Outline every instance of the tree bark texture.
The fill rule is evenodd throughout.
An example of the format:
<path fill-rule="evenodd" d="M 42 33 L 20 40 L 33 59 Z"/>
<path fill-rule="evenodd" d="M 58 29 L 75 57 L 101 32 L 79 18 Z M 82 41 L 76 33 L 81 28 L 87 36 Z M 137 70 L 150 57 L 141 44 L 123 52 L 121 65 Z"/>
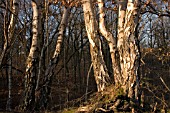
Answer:
<path fill-rule="evenodd" d="M 138 8 L 139 4 L 138 0 L 127 0 L 125 1 L 123 0 L 119 2 L 118 29 L 118 41 L 117 45 L 120 57 L 120 63 L 121 73 L 123 80 L 121 85 L 124 90 L 125 93 L 129 98 L 134 99 L 138 99 L 138 90 L 137 88 L 139 84 L 139 77 L 138 73 L 139 69 L 140 51 L 138 46 L 139 46 L 137 34 L 136 30 L 138 22 L 139 17 Z M 115 79 L 119 79 L 120 78 L 116 75 L 115 74 Z"/>
<path fill-rule="evenodd" d="M 117 48 L 116 39 L 117 38 L 113 37 L 113 35 L 108 31 L 107 30 L 105 25 L 105 21 L 104 16 L 105 16 L 104 9 L 104 5 L 103 0 L 98 0 L 99 12 L 99 29 L 101 33 L 105 38 L 106 39 L 110 49 L 110 51 L 112 62 L 112 66 L 114 75 L 118 76 L 116 78 L 115 76 L 114 82 L 117 84 L 121 84 L 122 82 L 122 77 L 120 72 L 121 72 L 120 68 L 119 59 L 118 60 L 119 56 Z"/>
<path fill-rule="evenodd" d="M 97 37 L 97 28 L 96 21 L 94 15 L 92 4 L 92 1 L 90 0 L 82 0 L 83 4 L 84 17 L 85 23 L 87 34 L 90 44 L 90 50 L 92 65 L 93 65 L 94 75 L 97 86 L 98 91 L 103 91 L 108 84 L 109 84 L 110 80 L 110 78 L 108 74 L 108 70 L 107 69 L 104 61 L 102 52 L 101 47 L 101 43 L 99 37 Z"/>
<path fill-rule="evenodd" d="M 38 66 L 38 59 L 39 55 L 38 53 L 39 49 L 38 46 L 39 48 L 38 37 L 39 31 L 38 27 L 39 25 L 38 20 L 39 14 L 38 16 L 38 11 L 39 1 L 35 1 L 33 0 L 31 1 L 33 12 L 33 16 L 32 27 L 32 31 L 33 35 L 32 38 L 32 42 L 29 54 L 27 60 L 26 65 L 28 66 L 26 66 L 25 83 L 24 95 L 25 97 L 24 96 L 23 108 L 21 109 L 25 110 L 29 110 L 31 111 L 35 109 L 35 93 L 36 81 Z"/>

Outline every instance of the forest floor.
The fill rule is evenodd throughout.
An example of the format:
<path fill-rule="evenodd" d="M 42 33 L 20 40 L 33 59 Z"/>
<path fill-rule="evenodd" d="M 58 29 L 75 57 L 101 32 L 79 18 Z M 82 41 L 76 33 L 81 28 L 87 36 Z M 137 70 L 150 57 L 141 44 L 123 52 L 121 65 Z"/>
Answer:
<path fill-rule="evenodd" d="M 161 112 L 166 109 L 169 113 L 168 109 L 170 109 L 170 81 L 169 83 L 170 77 L 170 55 L 169 51 L 167 52 L 163 52 L 163 53 L 158 50 L 143 50 L 142 60 L 141 65 L 141 92 L 144 96 L 144 100 L 145 100 L 142 104 L 142 108 L 139 108 L 140 110 L 154 112 Z M 66 102 L 64 96 L 59 98 L 54 92 L 52 96 L 53 98 L 52 105 L 51 105 L 53 109 L 51 109 L 52 111 L 62 113 L 74 113 L 75 111 L 79 111 L 83 109 L 91 109 L 94 113 L 94 111 L 98 112 L 103 110 L 107 110 L 111 107 L 113 107 L 112 104 L 116 99 L 114 95 L 121 94 L 121 92 L 122 91 L 111 88 L 112 87 L 111 85 L 105 93 L 91 93 L 95 91 L 95 88 L 91 88 L 94 89 L 90 94 L 89 98 L 87 102 L 85 102 L 84 95 L 84 93 L 75 93 L 76 91 L 71 92 L 69 101 Z M 13 112 L 16 111 L 17 106 L 22 103 L 23 85 L 23 76 L 18 76 L 16 75 L 12 77 L 12 89 L 11 102 L 12 104 L 10 105 Z M 7 109 L 8 89 L 8 80 L 6 76 L 4 75 L 0 75 L 0 113 L 2 113 L 7 112 L 6 107 Z M 60 91 L 60 95 L 64 95 L 64 93 Z M 58 105 L 57 104 L 59 100 L 62 101 Z M 69 104 L 71 103 L 76 103 L 73 105 Z M 78 95 L 73 97 L 71 95 Z M 74 98 L 76 97 L 80 97 L 78 99 Z M 59 106 L 60 107 L 53 107 L 55 106 Z M 61 104 L 64 106 L 60 106 Z"/>

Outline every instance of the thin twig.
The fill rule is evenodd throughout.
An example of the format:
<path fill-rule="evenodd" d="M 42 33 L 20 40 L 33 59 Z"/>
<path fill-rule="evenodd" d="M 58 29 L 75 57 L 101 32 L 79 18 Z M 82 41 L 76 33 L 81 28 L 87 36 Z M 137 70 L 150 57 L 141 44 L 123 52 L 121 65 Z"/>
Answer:
<path fill-rule="evenodd" d="M 170 92 L 170 90 L 168 86 L 166 84 L 162 78 L 161 76 L 160 79 L 169 92 Z"/>

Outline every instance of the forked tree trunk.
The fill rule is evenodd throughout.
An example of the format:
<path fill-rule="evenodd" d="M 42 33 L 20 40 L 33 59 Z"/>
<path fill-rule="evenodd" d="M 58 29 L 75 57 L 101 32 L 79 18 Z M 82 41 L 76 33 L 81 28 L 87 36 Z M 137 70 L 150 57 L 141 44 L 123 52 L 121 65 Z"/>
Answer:
<path fill-rule="evenodd" d="M 118 17 L 119 15 L 118 22 L 118 34 L 117 45 L 111 33 L 107 31 L 104 22 L 104 7 L 103 9 L 104 4 L 102 0 L 98 0 L 99 12 L 99 18 L 100 16 L 99 25 L 100 31 L 102 34 L 106 39 L 110 48 L 110 50 L 114 74 L 114 78 L 115 84 L 116 86 L 120 86 L 124 89 L 124 93 L 130 98 L 137 99 L 138 97 L 138 92 L 137 87 L 139 84 L 139 77 L 138 72 L 140 56 L 139 46 L 136 28 L 137 28 L 139 12 L 138 9 L 139 4 L 138 0 L 133 1 L 129 0 L 121 0 L 119 3 L 119 12 Z"/>
<path fill-rule="evenodd" d="M 41 90 L 40 104 L 42 104 L 39 106 L 46 108 L 49 106 L 47 105 L 50 99 L 51 88 L 52 78 L 54 74 L 54 70 L 58 62 L 59 54 L 60 56 L 61 46 L 63 41 L 65 26 L 66 28 L 67 23 L 70 13 L 70 9 L 69 7 L 65 7 L 60 26 L 59 25 L 59 30 L 58 39 L 57 39 L 55 51 L 52 58 L 51 59 L 47 68 L 45 72 L 45 74 L 43 82 L 43 86 Z"/>
<path fill-rule="evenodd" d="M 103 91 L 107 85 L 108 85 L 110 81 L 110 77 L 109 77 L 107 69 L 104 61 L 102 52 L 101 47 L 101 43 L 99 37 L 97 37 L 97 27 L 93 10 L 92 1 L 93 0 L 82 0 L 84 15 L 85 24 L 88 38 L 90 43 L 90 49 L 92 65 L 93 65 L 94 75 L 96 82 L 98 91 Z"/>
<path fill-rule="evenodd" d="M 133 0 L 135 1 L 129 0 L 125 0 L 127 1 L 122 0 L 119 4 L 119 9 L 118 28 L 118 42 L 117 46 L 119 51 L 120 58 L 121 74 L 123 78 L 122 84 L 121 85 L 124 90 L 124 92 L 130 99 L 135 100 L 133 99 L 138 99 L 138 88 L 137 88 L 139 85 L 139 67 L 140 53 L 138 39 L 136 30 L 138 22 L 139 15 L 138 8 L 139 4 L 138 0 Z M 116 80 L 117 78 L 118 80 L 117 76 L 114 76 Z"/>
<path fill-rule="evenodd" d="M 9 48 L 11 45 L 14 39 L 14 35 L 16 20 L 18 19 L 16 19 L 18 14 L 19 8 L 19 1 L 17 0 L 12 0 L 12 5 L 11 3 L 12 7 L 11 5 L 12 10 L 11 8 L 12 13 L 10 19 L 10 21 L 7 32 L 6 31 L 5 26 L 6 26 L 4 23 L 4 33 L 5 41 L 4 46 L 2 52 L 0 56 L 0 67 L 2 66 L 4 59 L 8 53 L 9 52 Z M 7 9 L 6 11 L 6 16 L 7 14 Z M 7 3 L 6 5 L 8 5 Z M 5 19 L 4 21 L 6 21 Z"/>
<path fill-rule="evenodd" d="M 23 104 L 23 108 L 21 109 L 25 110 L 29 110 L 31 111 L 35 109 L 35 94 L 36 80 L 38 64 L 38 56 L 39 58 L 38 51 L 39 51 L 38 46 L 39 45 L 38 42 L 39 41 L 38 38 L 39 29 L 38 28 L 38 8 L 39 2 L 38 0 L 36 1 L 32 0 L 31 2 L 33 11 L 33 16 L 32 27 L 32 31 L 33 35 L 32 38 L 32 42 L 29 54 L 27 60 L 26 65 L 28 66 L 26 66 L 25 83 L 25 87 L 24 91 L 25 95 Z"/>
<path fill-rule="evenodd" d="M 101 33 L 105 38 L 106 39 L 110 49 L 110 51 L 112 62 L 112 67 L 114 76 L 116 76 L 114 80 L 115 83 L 117 84 L 121 84 L 122 82 L 122 77 L 120 72 L 121 72 L 120 68 L 119 59 L 119 54 L 117 48 L 116 40 L 113 36 L 109 31 L 107 31 L 105 24 L 104 15 L 105 17 L 104 9 L 104 5 L 103 0 L 98 0 L 99 12 L 99 29 Z"/>

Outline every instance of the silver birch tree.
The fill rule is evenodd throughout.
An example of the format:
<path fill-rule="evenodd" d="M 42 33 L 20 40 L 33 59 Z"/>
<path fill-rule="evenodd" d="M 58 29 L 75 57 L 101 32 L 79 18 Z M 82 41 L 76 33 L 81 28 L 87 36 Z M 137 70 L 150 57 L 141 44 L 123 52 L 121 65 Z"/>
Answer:
<path fill-rule="evenodd" d="M 105 18 L 104 20 L 105 15 L 104 10 L 104 4 L 103 0 L 96 0 L 98 1 L 99 11 L 99 29 L 101 33 L 105 38 L 106 39 L 110 49 L 110 51 L 112 62 L 112 67 L 114 76 L 116 76 L 114 80 L 115 84 L 121 84 L 122 80 L 122 77 L 120 72 L 121 70 L 120 71 L 120 66 L 118 56 L 119 56 L 117 48 L 116 38 L 114 37 L 113 36 L 106 28 L 105 23 Z"/>
<path fill-rule="evenodd" d="M 18 13 L 19 9 L 19 1 L 17 0 L 12 0 L 10 5 L 11 9 L 11 14 L 12 12 L 10 19 L 10 21 L 7 32 L 6 34 L 4 29 L 5 41 L 5 42 L 3 50 L 0 57 L 0 67 L 1 67 L 5 57 L 9 58 L 8 65 L 9 65 L 8 68 L 8 98 L 6 108 L 7 110 L 11 111 L 11 97 L 12 91 L 11 93 L 12 87 L 12 79 L 11 81 L 12 75 L 12 66 L 11 68 L 12 63 L 12 59 L 11 56 L 12 58 L 11 50 L 8 48 L 12 46 L 13 41 L 15 37 L 14 36 L 15 27 Z M 7 10 L 6 11 L 7 13 Z M 4 25 L 5 27 L 5 24 Z"/>
<path fill-rule="evenodd" d="M 137 99 L 138 101 L 138 88 L 137 88 L 139 85 L 139 68 L 140 52 L 138 42 L 137 31 L 137 26 L 139 19 L 139 1 L 137 0 L 125 0 L 127 1 L 121 0 L 119 3 L 118 25 L 118 41 L 117 45 L 120 57 L 120 62 L 121 74 L 123 78 L 123 80 L 121 86 L 124 90 L 124 93 L 131 99 Z M 113 76 L 115 77 L 119 78 L 117 76 Z"/>
<path fill-rule="evenodd" d="M 39 50 L 38 45 L 39 45 L 38 42 L 39 41 L 38 38 L 39 30 L 38 25 L 39 27 L 38 19 L 39 15 L 38 15 L 39 13 L 38 12 L 39 0 L 36 1 L 32 0 L 31 3 L 32 4 L 33 14 L 32 19 L 33 17 L 32 24 L 32 31 L 33 35 L 32 38 L 32 42 L 29 54 L 27 58 L 26 66 L 25 83 L 24 95 L 25 97 L 24 96 L 23 108 L 21 109 L 26 110 L 34 110 L 35 104 L 35 94 L 36 80 L 37 70 L 38 64 L 37 66 L 38 62 L 38 56 L 39 58 L 38 53 Z"/>
<path fill-rule="evenodd" d="M 64 7 L 64 11 L 62 17 L 62 18 L 58 31 L 59 31 L 58 36 L 58 38 L 56 44 L 55 50 L 53 55 L 45 72 L 43 83 L 43 88 L 41 90 L 41 107 L 47 108 L 48 107 L 47 105 L 49 101 L 50 97 L 49 97 L 51 92 L 51 88 L 52 78 L 54 74 L 54 70 L 58 62 L 61 49 L 61 47 L 63 40 L 64 35 L 64 31 L 66 27 L 67 23 L 70 13 L 70 7 Z"/>
<path fill-rule="evenodd" d="M 103 91 L 108 84 L 109 84 L 110 80 L 109 74 L 104 61 L 102 52 L 101 47 L 101 43 L 99 37 L 97 35 L 97 27 L 95 18 L 93 10 L 92 1 L 93 0 L 82 0 L 84 15 L 85 25 L 87 33 L 88 38 L 90 43 L 90 48 L 91 60 L 93 67 L 95 80 L 96 82 L 98 91 Z"/>
<path fill-rule="evenodd" d="M 3 50 L 0 56 L 0 68 L 2 65 L 3 61 L 6 56 L 6 55 L 9 51 L 9 47 L 10 48 L 12 43 L 14 39 L 14 35 L 16 20 L 17 20 L 16 18 L 18 14 L 19 8 L 19 1 L 17 0 L 12 0 L 11 3 L 12 3 L 11 6 L 11 13 L 13 14 L 11 14 L 9 26 L 7 27 L 6 26 L 6 23 L 5 22 L 7 21 L 5 16 L 4 29 L 4 34 L 5 40 L 3 41 L 5 41 L 4 45 Z M 5 10 L 6 14 L 5 15 L 7 16 L 7 9 L 9 8 L 6 8 L 6 12 Z M 7 4 L 8 6 L 7 0 L 6 2 L 6 7 L 8 7 Z M 7 28 L 7 30 L 7 31 L 6 33 L 6 29 Z"/>

